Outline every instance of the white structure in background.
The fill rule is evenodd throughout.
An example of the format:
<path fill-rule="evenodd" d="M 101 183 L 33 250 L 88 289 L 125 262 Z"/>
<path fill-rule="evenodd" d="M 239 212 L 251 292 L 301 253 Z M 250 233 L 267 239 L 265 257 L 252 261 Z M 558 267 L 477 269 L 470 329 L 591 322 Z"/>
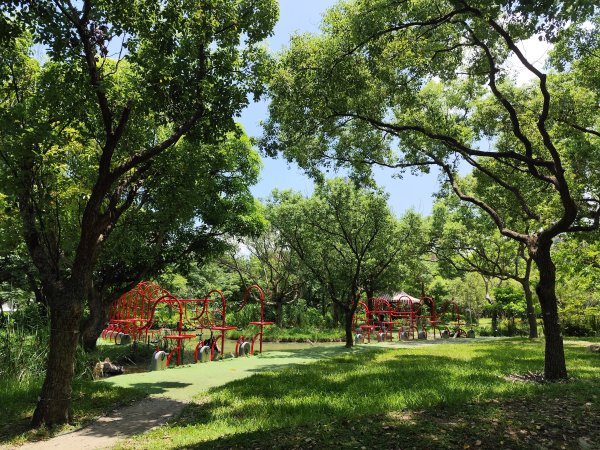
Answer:
<path fill-rule="evenodd" d="M 7 302 L 3 303 L 0 304 L 1 312 L 4 313 L 11 313 L 15 311 L 16 310 L 16 306 L 12 300 L 8 300 Z"/>
<path fill-rule="evenodd" d="M 412 296 L 403 291 L 397 293 L 382 295 L 381 298 L 383 298 L 392 304 L 400 302 L 407 303 L 419 303 L 420 299 Z"/>

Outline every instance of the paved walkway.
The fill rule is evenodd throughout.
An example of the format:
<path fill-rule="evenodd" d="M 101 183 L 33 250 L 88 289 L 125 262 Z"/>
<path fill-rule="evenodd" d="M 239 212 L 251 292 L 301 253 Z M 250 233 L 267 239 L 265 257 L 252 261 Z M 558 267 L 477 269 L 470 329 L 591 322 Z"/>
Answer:
<path fill-rule="evenodd" d="M 178 415 L 186 404 L 186 402 L 162 397 L 149 397 L 129 406 L 115 411 L 107 416 L 102 417 L 92 424 L 82 429 L 59 435 L 49 440 L 26 444 L 17 448 L 21 450 L 27 450 L 31 449 L 40 450 L 59 449 L 63 450 L 68 449 L 86 450 L 112 448 L 118 440 L 127 438 L 159 426 Z"/>

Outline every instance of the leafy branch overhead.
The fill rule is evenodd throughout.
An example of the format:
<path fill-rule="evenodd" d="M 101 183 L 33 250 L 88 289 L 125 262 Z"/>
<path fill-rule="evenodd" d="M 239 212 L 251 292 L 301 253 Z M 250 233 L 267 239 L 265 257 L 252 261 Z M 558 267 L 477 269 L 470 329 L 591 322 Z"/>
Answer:
<path fill-rule="evenodd" d="M 23 238 L 48 298 L 53 320 L 52 329 L 73 330 L 68 340 L 56 333 L 51 336 L 48 376 L 33 420 L 34 424 L 65 422 L 68 409 L 73 356 L 81 327 L 84 342 L 89 323 L 80 321 L 88 310 L 88 319 L 102 324 L 110 299 L 139 279 L 190 252 L 196 252 L 200 258 L 224 249 L 223 234 L 234 230 L 241 234 L 254 232 L 264 224 L 248 187 L 257 180 L 260 160 L 235 120 L 251 98 L 261 97 L 272 62 L 261 42 L 270 34 L 279 14 L 275 0 L 168 2 L 145 0 L 126 2 L 103 2 L 59 0 L 14 1 L 1 4 L 2 26 L 9 29 L 8 38 L 0 42 L 0 128 L 0 176 L 4 193 L 19 212 Z M 54 405 L 46 400 L 59 399 Z"/>
<path fill-rule="evenodd" d="M 549 1 L 535 3 L 466 0 L 401 2 L 389 0 L 340 2 L 326 14 L 320 35 L 297 35 L 280 57 L 276 75 L 271 82 L 270 115 L 261 144 L 269 154 L 281 153 L 315 176 L 325 166 L 347 167 L 357 179 L 369 179 L 374 164 L 400 172 L 407 169 L 427 171 L 437 165 L 451 191 L 460 199 L 482 210 L 502 235 L 525 246 L 541 277 L 536 290 L 544 312 L 547 350 L 546 377 L 563 379 L 566 375 L 556 300 L 556 273 L 550 250 L 557 235 L 595 230 L 600 224 L 600 185 L 596 175 L 600 167 L 597 105 L 600 97 L 591 67 L 597 67 L 597 40 L 598 9 L 591 1 L 562 3 Z M 526 57 L 520 42 L 537 38 L 553 44 L 550 66 L 542 70 Z M 514 65 L 531 80 L 518 84 Z M 459 173 L 469 168 L 476 183 L 470 183 Z M 576 31 L 591 28 L 597 33 Z"/>

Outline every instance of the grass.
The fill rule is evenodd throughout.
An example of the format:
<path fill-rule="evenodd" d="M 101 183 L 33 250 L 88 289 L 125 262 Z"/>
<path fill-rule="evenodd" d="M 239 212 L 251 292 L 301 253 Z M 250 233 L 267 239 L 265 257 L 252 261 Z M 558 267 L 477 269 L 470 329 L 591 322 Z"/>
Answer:
<path fill-rule="evenodd" d="M 336 357 L 304 366 L 294 366 L 283 370 L 257 374 L 249 379 L 237 380 L 196 397 L 196 403 L 188 407 L 178 421 L 125 442 L 123 448 L 350 448 L 429 447 L 454 448 L 484 447 L 536 448 L 529 440 L 544 431 L 550 443 L 537 448 L 551 448 L 555 444 L 562 446 L 562 434 L 576 440 L 567 443 L 566 448 L 577 447 L 579 438 L 598 443 L 600 432 L 595 419 L 600 412 L 597 399 L 600 386 L 600 357 L 587 351 L 581 341 L 566 346 L 571 382 L 564 384 L 513 382 L 504 378 L 507 374 L 537 371 L 543 367 L 542 341 L 515 339 L 457 344 L 450 343 L 359 353 Z M 558 428 L 561 432 L 555 438 L 551 431 Z"/>
<path fill-rule="evenodd" d="M 37 402 L 43 380 L 41 376 L 27 378 L 20 380 L 10 377 L 0 378 L 0 397 L 2 401 L 3 414 L 0 424 L 0 442 L 16 444 L 31 440 L 43 439 L 61 432 L 80 427 L 93 420 L 114 408 L 145 397 L 147 393 L 142 390 L 129 387 L 114 387 L 106 384 L 93 382 L 91 375 L 91 367 L 98 361 L 108 357 L 114 362 L 122 363 L 126 360 L 135 359 L 129 347 L 122 347 L 109 344 L 100 343 L 96 351 L 85 356 L 78 364 L 79 374 L 73 385 L 71 415 L 73 419 L 71 424 L 50 429 L 29 430 L 29 423 Z"/>

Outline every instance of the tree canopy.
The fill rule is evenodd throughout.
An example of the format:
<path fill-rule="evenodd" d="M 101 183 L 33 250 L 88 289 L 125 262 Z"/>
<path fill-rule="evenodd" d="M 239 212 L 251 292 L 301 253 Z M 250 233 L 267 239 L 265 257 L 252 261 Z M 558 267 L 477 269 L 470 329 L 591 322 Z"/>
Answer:
<path fill-rule="evenodd" d="M 336 178 L 317 186 L 311 198 L 304 198 L 300 194 L 288 191 L 276 192 L 270 205 L 268 217 L 284 242 L 290 247 L 327 293 L 331 300 L 341 308 L 345 316 L 346 346 L 353 346 L 352 319 L 363 290 L 369 289 L 371 293 L 384 287 L 385 279 L 398 274 L 397 268 L 401 260 L 411 258 L 420 253 L 424 246 L 421 240 L 424 236 L 419 215 L 408 213 L 400 223 L 393 215 L 387 205 L 387 196 L 378 190 L 355 187 L 352 181 Z"/>
<path fill-rule="evenodd" d="M 541 275 L 536 291 L 544 313 L 546 340 L 545 376 L 552 379 L 567 377 L 555 292 L 556 274 L 550 251 L 554 238 L 563 233 L 587 231 L 599 227 L 600 211 L 598 171 L 598 89 L 578 79 L 590 77 L 578 70 L 578 60 L 588 65 L 594 56 L 578 59 L 577 40 L 588 42 L 595 38 L 572 31 L 584 23 L 595 29 L 598 11 L 592 2 L 537 2 L 533 5 L 521 2 L 443 1 L 398 2 L 389 0 L 341 2 L 326 14 L 320 35 L 296 35 L 289 50 L 282 53 L 271 87 L 272 102 L 262 146 L 270 153 L 280 152 L 313 174 L 324 165 L 350 166 L 358 178 L 368 177 L 373 164 L 399 169 L 425 170 L 438 165 L 457 197 L 484 210 L 502 235 L 526 245 Z M 519 47 L 519 41 L 538 36 L 554 43 L 565 61 L 562 72 L 538 69 Z M 481 190 L 475 192 L 457 176 L 458 167 L 470 166 Z M 533 80 L 525 85 L 518 85 L 507 61 L 511 57 Z"/>
<path fill-rule="evenodd" d="M 252 97 L 261 96 L 271 61 L 260 42 L 271 33 L 279 12 L 275 0 L 168 2 L 145 0 L 130 2 L 83 2 L 58 1 L 9 2 L 2 5 L 2 26 L 10 27 L 9 37 L 0 43 L 0 128 L 0 157 L 4 196 L 18 208 L 24 239 L 48 299 L 52 323 L 47 375 L 33 423 L 55 424 L 67 420 L 74 356 L 84 306 L 95 304 L 95 284 L 104 277 L 107 284 L 128 282 L 165 260 L 192 249 L 206 251 L 216 244 L 213 238 L 233 227 L 248 231 L 261 223 L 247 188 L 257 178 L 258 160 L 234 120 Z M 33 49 L 42 49 L 44 56 L 33 58 Z"/>

